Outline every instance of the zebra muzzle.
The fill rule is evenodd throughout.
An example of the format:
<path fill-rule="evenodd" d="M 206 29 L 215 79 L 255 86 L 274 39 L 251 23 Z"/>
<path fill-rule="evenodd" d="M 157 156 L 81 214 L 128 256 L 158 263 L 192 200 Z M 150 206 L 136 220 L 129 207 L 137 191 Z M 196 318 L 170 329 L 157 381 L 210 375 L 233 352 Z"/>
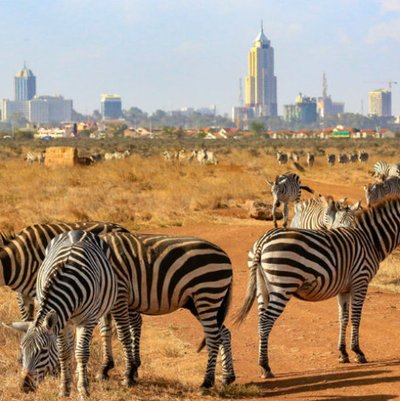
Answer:
<path fill-rule="evenodd" d="M 37 386 L 36 381 L 32 374 L 30 373 L 25 373 L 22 382 L 20 386 L 21 391 L 26 392 L 24 393 L 32 392 L 36 391 Z"/>

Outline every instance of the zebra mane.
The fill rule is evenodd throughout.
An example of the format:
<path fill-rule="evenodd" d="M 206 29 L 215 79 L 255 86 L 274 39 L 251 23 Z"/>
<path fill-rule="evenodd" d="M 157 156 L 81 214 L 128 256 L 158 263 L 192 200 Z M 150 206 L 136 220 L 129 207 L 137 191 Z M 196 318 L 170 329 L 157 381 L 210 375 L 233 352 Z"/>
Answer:
<path fill-rule="evenodd" d="M 361 210 L 355 214 L 356 218 L 356 222 L 360 222 L 363 218 L 363 216 L 370 215 L 374 214 L 380 210 L 385 208 L 388 204 L 389 203 L 399 203 L 399 208 L 400 206 L 400 195 L 392 194 L 394 195 L 389 195 L 384 198 L 380 200 L 375 204 L 367 209 Z"/>
<path fill-rule="evenodd" d="M 13 231 L 0 231 L 0 246 L 5 246 L 11 241 L 17 237 L 17 233 Z"/>
<path fill-rule="evenodd" d="M 45 306 L 46 301 L 52 287 L 56 279 L 60 274 L 64 265 L 64 261 L 60 261 L 55 267 L 49 275 L 47 276 L 45 285 L 42 291 L 42 297 L 41 301 L 39 305 L 38 312 L 35 322 L 35 327 L 38 327 L 42 322 L 48 312 L 48 310 Z"/>

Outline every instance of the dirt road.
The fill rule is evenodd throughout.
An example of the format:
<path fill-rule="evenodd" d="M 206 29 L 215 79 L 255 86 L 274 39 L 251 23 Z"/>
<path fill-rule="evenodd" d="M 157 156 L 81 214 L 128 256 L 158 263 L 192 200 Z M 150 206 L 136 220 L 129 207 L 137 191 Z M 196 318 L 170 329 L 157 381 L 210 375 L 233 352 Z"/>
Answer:
<path fill-rule="evenodd" d="M 309 303 L 293 299 L 277 322 L 270 336 L 270 364 L 276 378 L 265 380 L 260 379 L 257 361 L 258 344 L 257 323 L 257 312 L 254 306 L 247 320 L 240 328 L 232 327 L 231 318 L 241 305 L 245 294 L 247 282 L 247 251 L 261 234 L 271 227 L 270 222 L 263 225 L 253 225 L 249 220 L 249 225 L 205 226 L 166 228 L 156 231 L 174 234 L 193 235 L 207 239 L 217 244 L 227 251 L 232 260 L 234 269 L 234 285 L 233 302 L 228 324 L 232 328 L 233 348 L 238 383 L 246 384 L 257 390 L 254 395 L 246 398 L 278 400 L 365 400 L 370 401 L 400 399 L 400 295 L 380 292 L 370 288 L 364 308 L 361 329 L 361 345 L 370 363 L 361 365 L 354 362 L 344 365 L 338 363 L 337 341 L 338 333 L 337 305 L 335 299 L 317 303 Z M 197 346 L 202 335 L 200 328 L 194 324 L 191 316 L 183 311 L 163 317 L 167 323 L 176 322 L 182 325 L 182 320 L 187 319 L 186 330 L 179 335 L 185 340 Z"/>

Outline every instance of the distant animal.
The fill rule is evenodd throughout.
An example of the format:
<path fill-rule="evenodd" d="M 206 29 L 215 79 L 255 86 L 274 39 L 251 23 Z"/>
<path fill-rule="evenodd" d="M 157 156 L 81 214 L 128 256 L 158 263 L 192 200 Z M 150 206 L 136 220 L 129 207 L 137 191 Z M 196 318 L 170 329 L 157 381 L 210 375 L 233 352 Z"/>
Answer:
<path fill-rule="evenodd" d="M 169 162 L 172 161 L 173 156 L 172 156 L 171 152 L 170 152 L 166 150 L 166 152 L 165 150 L 162 154 L 164 160 Z"/>
<path fill-rule="evenodd" d="M 278 151 L 276 154 L 276 158 L 279 165 L 283 165 L 288 163 L 288 155 L 285 153 Z"/>
<path fill-rule="evenodd" d="M 27 152 L 26 156 L 25 157 L 25 161 L 30 165 L 36 162 L 37 162 L 42 165 L 43 164 L 44 164 L 46 153 L 47 152 L 43 151 L 41 152 Z"/>
<path fill-rule="evenodd" d="M 355 219 L 355 212 L 361 209 L 361 201 L 357 202 L 353 206 L 348 206 L 344 200 L 336 201 L 330 196 L 327 197 L 321 196 L 320 197 L 306 200 L 295 204 L 294 213 L 290 226 L 292 228 L 317 229 L 316 230 L 337 228 L 338 227 L 349 227 L 354 225 Z"/>
<path fill-rule="evenodd" d="M 387 178 L 381 182 L 370 183 L 370 184 L 364 186 L 365 193 L 367 205 L 370 206 L 381 200 L 385 197 L 389 195 L 400 195 L 400 177 L 392 176 Z"/>
<path fill-rule="evenodd" d="M 290 155 L 290 159 L 294 162 L 298 163 L 300 160 L 300 155 L 295 151 L 293 152 L 291 152 Z"/>
<path fill-rule="evenodd" d="M 349 159 L 351 163 L 354 163 L 358 161 L 358 153 L 353 153 L 349 155 Z"/>
<path fill-rule="evenodd" d="M 85 166 L 93 165 L 94 163 L 94 159 L 90 156 L 78 156 L 77 159 L 77 164 Z"/>
<path fill-rule="evenodd" d="M 130 155 L 130 151 L 129 150 L 125 150 L 124 152 L 117 151 L 112 153 L 105 153 L 104 158 L 105 161 L 116 160 L 120 160 L 124 159 Z"/>
<path fill-rule="evenodd" d="M 307 164 L 307 166 L 310 168 L 312 168 L 314 164 L 315 160 L 315 155 L 312 153 L 308 152 L 307 155 L 307 160 L 306 158 Z"/>
<path fill-rule="evenodd" d="M 218 164 L 218 161 L 214 153 L 215 152 L 210 151 L 206 149 L 202 149 L 198 150 L 193 150 L 188 160 L 190 161 L 195 160 L 201 164 L 214 164 L 214 165 Z"/>
<path fill-rule="evenodd" d="M 341 164 L 345 164 L 349 163 L 349 156 L 346 154 L 340 154 L 338 158 L 338 163 Z"/>
<path fill-rule="evenodd" d="M 369 155 L 366 151 L 364 151 L 360 150 L 358 153 L 358 158 L 359 162 L 364 163 L 368 161 Z"/>
<path fill-rule="evenodd" d="M 276 214 L 275 216 L 276 208 L 280 206 L 280 203 L 283 203 L 283 214 L 284 218 L 283 227 L 287 227 L 288 217 L 288 208 L 289 202 L 293 201 L 297 204 L 300 200 L 301 194 L 301 188 L 311 193 L 315 192 L 307 186 L 301 185 L 300 178 L 297 174 L 293 173 L 287 173 L 276 176 L 275 181 L 265 180 L 271 187 L 271 191 L 273 199 L 272 213 L 273 217 L 274 226 L 277 227 Z"/>
<path fill-rule="evenodd" d="M 269 337 L 275 323 L 283 312 L 287 304 L 293 296 L 305 301 L 321 301 L 338 296 L 340 326 L 338 346 L 339 352 L 339 362 L 346 363 L 350 361 L 346 346 L 346 330 L 349 320 L 351 306 L 351 350 L 355 353 L 357 362 L 366 363 L 367 359 L 360 347 L 359 338 L 362 310 L 369 284 L 378 271 L 380 263 L 400 245 L 400 199 L 391 199 L 359 213 L 353 227 L 342 227 L 332 230 L 274 229 L 267 232 L 255 242 L 248 256 L 249 278 L 245 300 L 236 318 L 237 323 L 242 322 L 250 311 L 254 300 L 258 300 L 259 334 L 259 355 L 258 359 L 263 378 L 273 377 L 269 362 L 268 349 Z M 306 324 L 303 320 L 298 326 Z"/>
<path fill-rule="evenodd" d="M 99 153 L 95 154 L 94 154 L 90 156 L 95 163 L 99 162 L 103 160 L 103 156 Z"/>
<path fill-rule="evenodd" d="M 185 149 L 179 149 L 181 150 L 177 151 L 173 154 L 173 158 L 176 162 L 181 163 L 186 159 Z"/>
<path fill-rule="evenodd" d="M 330 167 L 333 167 L 335 165 L 336 159 L 336 155 L 334 154 L 328 154 L 327 157 L 327 162 Z"/>
<path fill-rule="evenodd" d="M 100 318 L 111 310 L 117 298 L 117 278 L 109 261 L 110 255 L 110 250 L 106 243 L 95 234 L 83 231 L 73 231 L 62 233 L 51 241 L 46 250 L 46 255 L 38 272 L 37 287 L 37 296 L 39 307 L 36 318 L 33 322 L 26 322 L 25 328 L 26 332 L 21 342 L 23 357 L 23 367 L 25 374 L 21 387 L 24 392 L 35 391 L 39 381 L 43 379 L 47 371 L 55 368 L 50 364 L 55 362 L 49 355 L 57 355 L 57 343 L 61 370 L 61 396 L 69 396 L 71 391 L 71 368 L 72 354 L 66 333 L 70 330 L 72 322 L 76 327 L 77 337 L 75 353 L 77 361 L 76 371 L 78 392 L 82 396 L 89 396 L 89 384 L 87 366 L 90 352 L 89 348 L 93 332 Z M 19 329 L 23 327 L 20 323 L 13 326 Z"/>

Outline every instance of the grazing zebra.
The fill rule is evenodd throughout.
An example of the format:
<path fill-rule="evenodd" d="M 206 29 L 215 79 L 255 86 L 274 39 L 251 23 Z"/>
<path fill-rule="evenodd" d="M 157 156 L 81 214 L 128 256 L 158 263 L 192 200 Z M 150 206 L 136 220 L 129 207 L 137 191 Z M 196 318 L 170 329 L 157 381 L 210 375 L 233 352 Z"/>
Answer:
<path fill-rule="evenodd" d="M 315 155 L 312 153 L 308 152 L 307 155 L 307 160 L 306 158 L 307 166 L 310 168 L 312 168 L 314 164 L 315 160 Z"/>
<path fill-rule="evenodd" d="M 110 250 L 106 243 L 95 234 L 83 231 L 70 231 L 59 235 L 52 240 L 46 250 L 46 256 L 38 272 L 37 285 L 37 299 L 39 307 L 36 319 L 27 325 L 27 331 L 21 342 L 23 357 L 23 369 L 25 374 L 21 387 L 24 392 L 35 391 L 39 382 L 50 369 L 54 368 L 54 355 L 59 355 L 61 372 L 61 396 L 69 396 L 71 391 L 71 369 L 72 351 L 66 334 L 70 329 L 72 322 L 76 327 L 77 337 L 75 353 L 77 362 L 77 387 L 81 396 L 89 396 L 89 388 L 87 366 L 90 352 L 89 347 L 94 329 L 100 318 L 111 310 L 117 297 L 117 281 L 112 267 L 109 261 Z M 21 328 L 20 324 L 13 327 Z"/>
<path fill-rule="evenodd" d="M 364 151 L 360 150 L 358 153 L 358 158 L 359 162 L 364 163 L 368 161 L 369 155 L 366 151 Z"/>
<path fill-rule="evenodd" d="M 356 353 L 356 361 L 362 363 L 368 362 L 359 345 L 359 330 L 362 309 L 369 283 L 375 275 L 380 263 L 400 244 L 400 198 L 394 198 L 365 210 L 358 215 L 354 227 L 343 227 L 331 230 L 275 229 L 264 234 L 254 245 L 249 254 L 249 283 L 244 303 L 235 320 L 240 323 L 247 315 L 256 297 L 258 301 L 260 343 L 259 348 L 259 361 L 263 378 L 272 376 L 268 360 L 268 338 L 274 324 L 281 314 L 292 296 L 308 301 L 322 301 L 338 295 L 340 328 L 338 348 L 340 352 L 339 362 L 350 362 L 346 347 L 346 329 L 349 318 L 349 308 L 351 304 L 351 350 Z"/>
<path fill-rule="evenodd" d="M 349 206 L 343 201 L 334 201 L 332 197 L 322 197 L 315 199 L 309 199 L 295 204 L 295 213 L 290 225 L 291 228 L 315 229 L 315 230 L 336 228 L 342 226 L 349 227 L 354 225 L 355 219 L 355 212 L 360 209 L 361 201 L 357 202 L 353 205 Z"/>
<path fill-rule="evenodd" d="M 288 163 L 288 155 L 285 153 L 283 153 L 279 151 L 276 154 L 276 158 L 279 165 L 283 165 Z"/>
<path fill-rule="evenodd" d="M 221 248 L 205 240 L 191 237 L 177 237 L 164 235 L 119 233 L 115 232 L 102 236 L 111 249 L 111 262 L 118 278 L 119 295 L 112 313 L 115 320 L 118 334 L 123 346 L 127 366 L 125 374 L 127 385 L 133 385 L 140 362 L 139 348 L 141 321 L 140 314 L 159 315 L 171 313 L 181 308 L 188 309 L 203 326 L 205 341 L 202 346 L 206 345 L 208 349 L 208 363 L 202 387 L 207 388 L 213 386 L 215 379 L 215 368 L 218 351 L 221 347 L 223 383 L 230 384 L 235 380 L 231 350 L 230 331 L 223 325 L 230 303 L 232 280 L 232 267 L 229 257 Z M 103 366 L 103 377 L 107 377 L 109 369 L 114 365 L 110 338 L 105 343 L 105 352 L 108 359 Z M 108 333 L 111 334 L 110 319 L 106 319 L 102 324 L 108 326 Z"/>
<path fill-rule="evenodd" d="M 338 163 L 341 164 L 345 164 L 349 163 L 350 160 L 348 155 L 346 154 L 340 154 L 338 157 Z"/>
<path fill-rule="evenodd" d="M 40 164 L 44 164 L 46 154 L 45 150 L 41 152 L 28 152 L 25 157 L 25 161 L 30 165 L 34 163 L 34 162 L 38 162 Z"/>
<path fill-rule="evenodd" d="M 365 193 L 367 205 L 370 206 L 375 203 L 379 201 L 383 198 L 388 195 L 400 195 L 400 177 L 393 176 L 388 178 L 383 181 L 370 184 L 364 186 Z"/>
<path fill-rule="evenodd" d="M 334 154 L 328 154 L 327 157 L 327 162 L 330 167 L 333 167 L 335 165 L 336 159 L 336 155 Z"/>
<path fill-rule="evenodd" d="M 271 187 L 271 191 L 273 198 L 273 202 L 272 211 L 274 226 L 277 227 L 276 216 L 275 217 L 276 208 L 279 207 L 281 202 L 284 204 L 283 215 L 284 213 L 284 220 L 283 227 L 287 227 L 288 217 L 288 205 L 290 201 L 294 201 L 296 203 L 300 202 L 301 192 L 301 188 L 311 193 L 315 192 L 307 186 L 302 186 L 300 182 L 300 178 L 297 174 L 293 173 L 286 173 L 282 175 L 276 176 L 275 181 L 265 180 Z"/>
<path fill-rule="evenodd" d="M 349 161 L 352 163 L 354 163 L 358 161 L 358 153 L 353 153 L 348 156 L 349 157 Z"/>
<path fill-rule="evenodd" d="M 400 164 L 388 163 L 384 161 L 379 161 L 374 164 L 374 170 L 372 173 L 372 175 L 381 179 L 382 181 L 389 177 L 394 176 L 400 177 Z"/>
<path fill-rule="evenodd" d="M 34 307 L 33 300 L 36 294 L 36 281 L 38 269 L 44 258 L 46 248 L 51 239 L 63 232 L 77 229 L 92 232 L 96 234 L 103 234 L 112 231 L 122 231 L 127 232 L 127 230 L 121 226 L 113 223 L 95 222 L 79 222 L 75 223 L 60 223 L 38 224 L 26 227 L 4 246 L 0 248 L 0 286 L 8 286 L 17 293 L 18 305 L 23 321 L 33 320 Z"/>

